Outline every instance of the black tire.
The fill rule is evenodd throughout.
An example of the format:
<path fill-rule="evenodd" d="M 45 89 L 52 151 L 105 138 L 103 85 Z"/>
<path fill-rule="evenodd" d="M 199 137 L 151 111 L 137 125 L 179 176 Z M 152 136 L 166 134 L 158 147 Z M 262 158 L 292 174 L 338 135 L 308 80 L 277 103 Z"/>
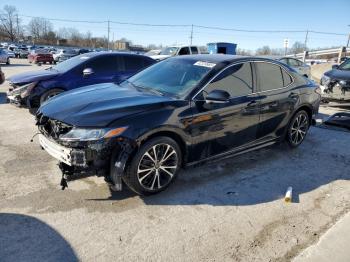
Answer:
<path fill-rule="evenodd" d="M 64 92 L 64 90 L 57 88 L 53 89 L 52 89 L 43 94 L 40 98 L 40 105 L 50 98 L 63 92 Z"/>
<path fill-rule="evenodd" d="M 160 136 L 151 139 L 142 145 L 136 153 L 126 168 L 123 180 L 128 187 L 139 195 L 149 195 L 158 193 L 166 189 L 174 180 L 181 166 L 182 154 L 180 147 L 174 140 L 168 137 Z M 151 157 L 154 158 L 153 150 L 156 150 L 157 160 L 157 164 L 147 156 L 148 151 Z M 177 168 L 170 168 L 175 166 Z M 142 166 L 142 169 L 138 168 Z M 153 171 L 149 170 L 153 168 Z"/>
<path fill-rule="evenodd" d="M 288 143 L 290 147 L 295 148 L 299 146 L 304 140 L 307 134 L 308 130 L 310 126 L 310 121 L 309 116 L 307 112 L 303 110 L 301 110 L 296 112 L 294 116 L 292 118 L 289 124 L 286 136 L 287 143 Z"/>
<path fill-rule="evenodd" d="M 6 65 L 10 65 L 10 58 L 7 58 Z"/>

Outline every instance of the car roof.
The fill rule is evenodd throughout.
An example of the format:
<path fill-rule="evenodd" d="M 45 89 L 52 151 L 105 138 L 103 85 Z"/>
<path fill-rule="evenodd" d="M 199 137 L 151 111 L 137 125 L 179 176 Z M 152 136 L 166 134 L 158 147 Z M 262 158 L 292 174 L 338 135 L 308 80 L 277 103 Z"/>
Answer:
<path fill-rule="evenodd" d="M 276 61 L 275 59 L 271 59 L 267 57 L 251 56 L 232 55 L 222 54 L 198 54 L 194 55 L 188 55 L 176 56 L 169 59 L 186 59 L 194 61 L 202 61 L 214 63 L 218 64 L 219 63 L 224 63 L 228 64 L 237 61 L 247 61 L 251 60 L 266 61 Z"/>
<path fill-rule="evenodd" d="M 104 51 L 100 51 L 98 52 L 91 52 L 85 53 L 80 56 L 83 56 L 94 57 L 102 55 L 124 55 L 135 56 L 144 57 L 152 59 L 150 57 L 138 54 L 131 53 L 125 52 L 120 52 L 112 51 L 114 52 Z"/>

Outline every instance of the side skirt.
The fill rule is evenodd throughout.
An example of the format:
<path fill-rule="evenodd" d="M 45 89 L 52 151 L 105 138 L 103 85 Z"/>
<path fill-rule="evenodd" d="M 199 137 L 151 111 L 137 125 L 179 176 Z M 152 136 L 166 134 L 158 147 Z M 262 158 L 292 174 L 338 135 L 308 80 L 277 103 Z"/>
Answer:
<path fill-rule="evenodd" d="M 240 155 L 246 153 L 263 148 L 277 143 L 279 139 L 274 139 L 253 145 L 247 145 L 236 148 L 232 150 L 221 153 L 204 159 L 198 161 L 192 162 L 186 164 L 185 167 L 191 167 L 202 164 L 202 163 L 212 161 L 216 161 L 229 158 L 231 157 Z"/>

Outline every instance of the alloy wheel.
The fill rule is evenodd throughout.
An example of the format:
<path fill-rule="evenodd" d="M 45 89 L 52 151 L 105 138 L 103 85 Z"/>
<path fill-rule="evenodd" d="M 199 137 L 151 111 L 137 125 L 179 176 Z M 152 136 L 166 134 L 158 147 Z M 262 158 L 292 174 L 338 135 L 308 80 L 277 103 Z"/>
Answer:
<path fill-rule="evenodd" d="M 179 161 L 178 156 L 175 150 L 171 145 L 167 144 L 156 144 L 147 150 L 142 156 L 138 166 L 137 173 L 137 177 L 139 182 L 141 186 L 147 190 L 153 191 L 154 190 L 159 190 L 161 189 L 170 183 L 174 176 L 178 167 Z"/>
<path fill-rule="evenodd" d="M 301 143 L 304 139 L 306 135 L 308 127 L 308 116 L 307 116 L 304 114 L 299 114 L 294 120 L 290 128 L 289 134 L 290 140 L 294 145 L 297 145 Z"/>

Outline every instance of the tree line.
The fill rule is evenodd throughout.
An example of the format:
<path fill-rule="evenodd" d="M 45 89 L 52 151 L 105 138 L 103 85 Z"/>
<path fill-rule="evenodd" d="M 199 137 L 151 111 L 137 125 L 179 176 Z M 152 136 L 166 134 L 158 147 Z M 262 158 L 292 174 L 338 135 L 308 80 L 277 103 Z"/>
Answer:
<path fill-rule="evenodd" d="M 107 37 L 93 37 L 91 32 L 81 33 L 76 28 L 68 27 L 70 28 L 65 27 L 55 30 L 52 22 L 45 18 L 35 17 L 31 19 L 27 25 L 24 25 L 19 17 L 18 11 L 15 6 L 5 5 L 1 11 L 0 9 L 0 40 L 14 42 L 23 42 L 35 44 L 50 45 L 58 45 L 58 43 L 69 46 L 77 46 L 97 48 L 107 48 Z"/>

